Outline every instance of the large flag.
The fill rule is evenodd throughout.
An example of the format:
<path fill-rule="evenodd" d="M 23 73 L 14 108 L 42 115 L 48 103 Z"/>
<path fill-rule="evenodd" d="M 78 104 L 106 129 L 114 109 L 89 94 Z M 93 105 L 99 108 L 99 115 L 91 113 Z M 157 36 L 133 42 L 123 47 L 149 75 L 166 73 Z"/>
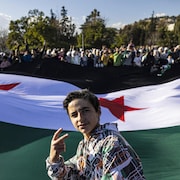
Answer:
<path fill-rule="evenodd" d="M 41 180 L 49 179 L 46 173 L 45 166 L 45 160 L 49 152 L 50 141 L 54 131 L 60 127 L 69 132 L 70 136 L 66 141 L 67 145 L 67 150 L 64 154 L 65 159 L 70 158 L 75 152 L 78 143 L 82 138 L 81 134 L 75 131 L 62 105 L 62 102 L 67 94 L 71 91 L 81 89 L 78 86 L 65 82 L 25 76 L 5 74 L 0 74 L 0 128 L 0 168 L 0 179 L 5 180 L 19 180 L 23 179 L 30 180 L 34 179 Z M 159 85 L 153 85 L 145 86 L 107 93 L 95 94 L 98 96 L 102 109 L 101 123 L 112 122 L 118 123 L 119 130 L 137 152 L 141 159 L 144 167 L 144 172 L 147 179 L 158 180 L 180 180 L 180 114 L 179 110 L 180 94 L 180 79 Z"/>

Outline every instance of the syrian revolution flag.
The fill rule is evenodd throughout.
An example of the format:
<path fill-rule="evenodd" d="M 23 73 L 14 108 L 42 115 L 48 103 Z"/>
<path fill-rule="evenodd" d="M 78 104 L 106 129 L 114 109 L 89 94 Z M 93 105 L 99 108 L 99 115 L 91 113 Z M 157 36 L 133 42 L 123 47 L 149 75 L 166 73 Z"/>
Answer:
<path fill-rule="evenodd" d="M 62 105 L 63 100 L 69 92 L 80 89 L 80 87 L 65 82 L 25 76 L 4 74 L 0 74 L 0 139 L 1 144 L 0 147 L 0 179 L 5 180 L 19 180 L 23 179 L 30 180 L 34 179 L 41 180 L 49 180 L 45 168 L 45 160 L 48 155 L 50 142 L 52 136 L 55 130 L 61 127 L 71 135 L 66 141 L 67 145 L 67 151 L 63 154 L 66 160 L 74 155 L 78 142 L 82 139 L 82 135 L 75 131 Z M 124 90 L 103 94 L 97 94 L 102 108 L 101 123 L 112 122 L 118 123 L 119 130 L 132 146 L 141 158 L 144 168 L 144 172 L 147 179 L 158 180 L 180 180 L 180 174 L 180 113 L 179 109 L 180 99 L 180 78 L 173 81 L 159 85 L 146 86 Z"/>

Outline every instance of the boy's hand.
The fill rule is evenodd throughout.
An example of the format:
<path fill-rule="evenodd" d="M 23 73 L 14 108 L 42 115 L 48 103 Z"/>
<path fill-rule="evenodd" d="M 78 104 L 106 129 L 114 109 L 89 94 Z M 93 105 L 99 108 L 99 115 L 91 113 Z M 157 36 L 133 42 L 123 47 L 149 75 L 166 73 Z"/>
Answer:
<path fill-rule="evenodd" d="M 61 128 L 57 130 L 54 134 L 51 141 L 50 152 L 49 159 L 50 163 L 54 163 L 58 161 L 59 157 L 59 156 L 61 153 L 66 151 L 66 148 L 64 140 L 68 137 L 68 134 L 64 134 L 64 135 L 59 137 L 60 134 L 62 133 L 63 129 Z"/>

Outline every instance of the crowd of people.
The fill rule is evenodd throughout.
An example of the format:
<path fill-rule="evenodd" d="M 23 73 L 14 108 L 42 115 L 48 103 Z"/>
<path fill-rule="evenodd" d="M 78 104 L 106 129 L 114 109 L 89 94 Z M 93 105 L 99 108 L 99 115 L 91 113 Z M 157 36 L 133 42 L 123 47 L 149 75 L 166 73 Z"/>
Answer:
<path fill-rule="evenodd" d="M 94 48 L 85 50 L 73 47 L 70 47 L 68 51 L 64 48 L 56 48 L 52 49 L 44 47 L 41 51 L 35 49 L 31 50 L 27 49 L 24 52 L 14 51 L 8 55 L 0 54 L 0 69 L 2 70 L 7 67 L 11 66 L 13 63 L 17 62 L 21 63 L 22 62 L 31 62 L 35 59 L 51 58 L 55 58 L 61 61 L 74 64 L 79 65 L 83 67 L 96 67 L 119 66 L 126 66 L 145 67 L 143 66 L 149 67 L 151 73 L 158 70 L 162 71 L 158 74 L 161 75 L 170 68 L 172 64 L 179 63 L 180 61 L 180 45 L 173 47 L 145 46 L 147 47 L 137 47 L 131 42 L 126 46 L 116 47 L 112 49 L 103 45 L 101 49 Z"/>
<path fill-rule="evenodd" d="M 146 65 L 150 63 L 154 63 L 158 62 L 159 59 L 163 59 L 168 61 L 170 64 L 174 63 L 179 60 L 180 56 L 180 45 L 171 48 L 165 47 L 160 47 L 156 46 L 150 47 L 140 47 L 136 48 L 133 43 L 129 43 L 127 47 L 126 46 L 116 47 L 114 49 L 108 48 L 105 46 L 102 47 L 102 49 L 98 49 L 94 48 L 85 50 L 85 51 L 77 49 L 78 48 L 71 48 L 66 52 L 64 48 L 58 49 L 48 49 L 46 52 L 45 56 L 48 57 L 56 57 L 60 59 L 69 63 L 75 64 L 83 66 L 93 66 L 95 67 L 114 66 L 129 65 L 141 67 Z"/>

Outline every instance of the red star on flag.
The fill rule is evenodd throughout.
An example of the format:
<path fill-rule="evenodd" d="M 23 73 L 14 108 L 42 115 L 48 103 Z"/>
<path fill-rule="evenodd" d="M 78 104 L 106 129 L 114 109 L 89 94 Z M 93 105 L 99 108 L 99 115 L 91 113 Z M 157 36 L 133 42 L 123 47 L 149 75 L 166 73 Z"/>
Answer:
<path fill-rule="evenodd" d="M 125 121 L 124 113 L 127 111 L 132 111 L 146 109 L 144 108 L 136 108 L 128 106 L 127 107 L 124 103 L 124 96 L 122 96 L 120 97 L 115 99 L 111 101 L 112 100 L 108 100 L 104 98 L 99 98 L 100 104 L 102 106 L 109 109 L 112 114 L 119 119 L 123 121 Z"/>
<path fill-rule="evenodd" d="M 0 85 L 0 90 L 10 90 L 14 88 L 15 87 L 21 83 L 12 83 L 10 84 L 6 84 Z"/>

